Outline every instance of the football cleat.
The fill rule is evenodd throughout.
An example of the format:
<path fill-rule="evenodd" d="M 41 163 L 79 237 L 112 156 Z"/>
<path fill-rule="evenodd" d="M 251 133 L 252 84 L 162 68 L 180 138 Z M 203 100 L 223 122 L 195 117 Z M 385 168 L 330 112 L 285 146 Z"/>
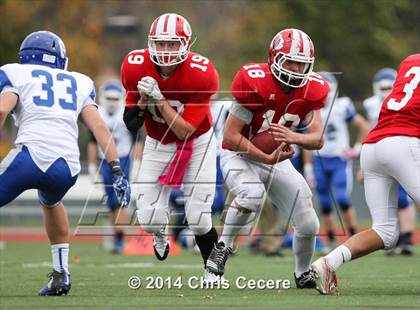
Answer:
<path fill-rule="evenodd" d="M 206 267 L 207 271 L 216 275 L 221 276 L 224 274 L 225 265 L 228 257 L 233 253 L 233 249 L 230 247 L 224 246 L 226 245 L 222 242 L 218 242 L 214 247 L 212 250 L 206 263 Z"/>
<path fill-rule="evenodd" d="M 335 273 L 328 265 L 324 257 L 322 257 L 317 260 L 311 265 L 311 271 L 316 283 L 316 289 L 322 294 L 326 295 L 330 295 L 335 294 L 337 290 L 338 284 L 337 278 Z"/>
<path fill-rule="evenodd" d="M 308 271 L 304 273 L 298 278 L 297 278 L 295 272 L 294 275 L 295 281 L 297 288 L 301 289 L 308 288 L 316 288 L 316 283 L 313 275 L 309 269 Z"/>
<path fill-rule="evenodd" d="M 70 278 L 70 274 L 69 274 L 65 272 L 61 273 L 56 271 L 57 270 L 52 270 L 54 271 L 46 276 L 50 278 L 50 279 L 48 283 L 47 282 L 47 286 L 40 290 L 38 294 L 40 296 L 56 296 L 67 295 L 70 290 L 71 286 Z"/>
<path fill-rule="evenodd" d="M 203 282 L 208 285 L 217 284 L 217 283 L 225 281 L 223 275 L 217 275 L 205 269 L 204 272 L 203 278 Z"/>
<path fill-rule="evenodd" d="M 410 244 L 402 244 L 398 245 L 394 248 L 386 253 L 386 255 L 391 256 L 399 255 L 406 256 L 412 256 L 414 253 L 413 246 Z"/>
<path fill-rule="evenodd" d="M 114 234 L 114 239 L 111 252 L 114 254 L 121 254 L 125 245 L 124 240 L 124 235 L 122 234 L 116 234 L 115 236 Z"/>
<path fill-rule="evenodd" d="M 169 241 L 168 240 L 167 233 L 166 229 L 162 229 L 160 233 L 153 234 L 153 246 L 155 255 L 158 260 L 162 261 L 166 259 L 169 253 L 170 245 Z"/>

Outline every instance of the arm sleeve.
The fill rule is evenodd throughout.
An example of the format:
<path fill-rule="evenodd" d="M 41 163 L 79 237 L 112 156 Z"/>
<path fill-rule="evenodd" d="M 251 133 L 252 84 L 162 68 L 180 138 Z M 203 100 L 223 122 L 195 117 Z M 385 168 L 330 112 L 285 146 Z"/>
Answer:
<path fill-rule="evenodd" d="M 345 114 L 345 119 L 347 123 L 351 123 L 356 115 L 357 115 L 357 113 L 354 106 L 352 101 L 349 99 L 348 98 Z"/>
<path fill-rule="evenodd" d="M 243 106 L 238 103 L 237 101 L 233 101 L 230 108 L 229 113 L 230 113 L 248 125 L 251 123 L 253 117 L 253 113 L 249 110 Z"/>
<path fill-rule="evenodd" d="M 90 105 L 95 105 L 93 106 L 97 107 L 97 105 L 95 101 L 96 99 L 96 94 L 95 87 L 93 81 L 89 79 L 91 84 L 91 88 L 89 94 L 89 95 L 86 99 L 83 104 L 83 108 Z"/>
<path fill-rule="evenodd" d="M 142 126 L 144 122 L 144 116 L 146 112 L 145 110 L 141 110 L 138 106 L 130 107 L 126 106 L 124 111 L 123 120 L 127 128 L 135 138 L 137 136 L 137 132 Z"/>
<path fill-rule="evenodd" d="M 259 109 L 261 105 L 261 99 L 256 90 L 257 86 L 255 85 L 251 86 L 248 80 L 247 81 L 247 76 L 246 71 L 242 68 L 235 76 L 231 86 L 231 92 L 237 103 L 241 105 L 250 111 Z"/>
<path fill-rule="evenodd" d="M 6 70 L 0 69 L 0 93 L 11 92 L 15 93 L 15 94 L 19 95 L 17 88 L 12 85 L 12 83 L 9 78 L 5 71 Z"/>

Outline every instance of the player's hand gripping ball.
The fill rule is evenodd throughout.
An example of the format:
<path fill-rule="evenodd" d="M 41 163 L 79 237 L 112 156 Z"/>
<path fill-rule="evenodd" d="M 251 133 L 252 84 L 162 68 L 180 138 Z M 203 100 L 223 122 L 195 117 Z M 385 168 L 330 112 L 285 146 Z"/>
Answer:
<path fill-rule="evenodd" d="M 274 136 L 272 132 L 269 130 L 267 130 L 260 133 L 259 133 L 251 139 L 251 142 L 260 150 L 267 154 L 271 154 L 272 153 L 280 146 L 282 142 L 278 141 L 276 141 Z M 289 144 L 288 146 L 287 143 L 285 147 L 289 148 Z M 288 151 L 285 148 L 284 151 Z"/>

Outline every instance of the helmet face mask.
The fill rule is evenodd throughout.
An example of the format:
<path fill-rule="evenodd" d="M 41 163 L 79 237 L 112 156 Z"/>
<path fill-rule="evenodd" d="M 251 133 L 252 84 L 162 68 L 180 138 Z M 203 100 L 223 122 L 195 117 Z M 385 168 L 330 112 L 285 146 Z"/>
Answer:
<path fill-rule="evenodd" d="M 120 100 L 119 98 L 111 97 L 105 97 L 102 104 L 104 104 L 104 106 L 106 110 L 109 115 L 113 115 L 118 109 L 119 104 Z"/>
<path fill-rule="evenodd" d="M 302 31 L 295 29 L 286 29 L 279 32 L 273 39 L 270 45 L 269 63 L 270 69 L 275 78 L 283 84 L 289 87 L 296 88 L 303 87 L 307 83 L 309 76 L 312 72 L 314 63 L 314 49 L 311 39 Z M 293 66 L 297 69 L 292 69 Z"/>
<path fill-rule="evenodd" d="M 182 38 L 178 38 L 170 37 L 166 38 L 162 37 L 149 37 L 148 46 L 152 61 L 156 64 L 160 66 L 170 66 L 178 64 L 182 62 L 187 58 L 189 50 L 188 42 L 187 42 Z M 166 42 L 168 46 L 172 43 L 178 43 L 179 47 L 175 50 L 167 49 L 168 50 L 161 49 L 157 46 L 162 42 Z"/>
<path fill-rule="evenodd" d="M 289 56 L 282 53 L 278 53 L 274 58 L 274 60 L 270 67 L 272 72 L 278 80 L 287 86 L 297 88 L 303 87 L 307 82 L 309 75 L 313 69 L 313 61 L 311 62 L 297 60 Z M 304 70 L 295 71 L 288 69 L 287 64 L 291 62 L 296 62 Z"/>
<path fill-rule="evenodd" d="M 159 66 L 173 66 L 182 63 L 188 56 L 191 45 L 191 38 L 192 34 L 190 26 L 187 20 L 182 16 L 175 14 L 164 14 L 156 19 L 152 24 L 148 38 L 148 45 L 151 61 Z M 166 48 L 161 48 L 162 43 L 166 43 Z M 173 43 L 178 43 L 177 49 L 176 47 Z"/>
<path fill-rule="evenodd" d="M 67 70 L 68 60 L 64 43 L 60 37 L 49 31 L 38 31 L 30 34 L 23 40 L 19 52 L 19 62 L 22 64 L 36 64 L 64 70 Z"/>

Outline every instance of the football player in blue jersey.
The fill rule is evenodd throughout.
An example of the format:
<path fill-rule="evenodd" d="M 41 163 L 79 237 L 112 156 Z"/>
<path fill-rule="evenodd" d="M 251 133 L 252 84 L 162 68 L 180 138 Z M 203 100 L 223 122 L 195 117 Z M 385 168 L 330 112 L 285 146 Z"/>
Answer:
<path fill-rule="evenodd" d="M 337 97 L 337 80 L 330 72 L 318 72 L 328 82 L 330 87 L 326 105 L 321 111 L 322 118 L 325 125 L 324 138 L 325 142 L 323 147 L 319 150 L 313 153 L 312 161 L 317 193 L 322 214 L 323 223 L 328 237 L 328 243 L 321 251 L 328 253 L 335 247 L 334 216 L 333 207 L 333 199 L 341 209 L 343 213 L 344 222 L 350 235 L 354 235 L 356 231 L 356 217 L 354 209 L 351 205 L 351 195 L 353 179 L 352 176 L 352 158 L 358 156 L 358 151 L 354 149 L 350 148 L 348 123 L 354 126 L 358 129 L 359 140 L 363 141 L 370 128 L 368 123 L 361 115 L 357 113 L 350 97 Z"/>
<path fill-rule="evenodd" d="M 69 224 L 62 200 L 67 191 L 74 185 L 80 170 L 78 139 L 78 117 L 89 128 L 104 151 L 106 160 L 112 173 L 112 183 L 121 206 L 127 206 L 130 199 L 130 185 L 121 168 L 116 148 L 109 131 L 96 108 L 94 84 L 90 78 L 80 73 L 67 71 L 67 57 L 64 43 L 56 34 L 46 31 L 39 31 L 30 34 L 23 40 L 19 53 L 19 63 L 6 64 L 0 68 L 0 129 L 2 128 L 8 114 L 12 113 L 18 130 L 15 146 L 0 164 L 0 206 L 5 206 L 27 189 L 37 189 L 40 203 L 44 212 L 45 226 L 51 246 L 53 268 L 48 284 L 38 294 L 43 296 L 66 295 L 71 287 L 68 264 L 69 248 Z"/>
<path fill-rule="evenodd" d="M 131 151 L 136 149 L 133 144 L 136 140 L 135 136 L 131 135 L 124 122 L 123 117 L 125 93 L 124 88 L 118 80 L 108 79 L 99 89 L 99 105 L 98 110 L 101 116 L 111 133 L 116 146 L 122 170 L 128 179 L 130 176 L 131 160 L 130 155 Z M 112 252 L 117 254 L 122 252 L 124 245 L 124 230 L 122 225 L 126 223 L 127 216 L 124 208 L 120 208 L 119 202 L 112 185 L 112 175 L 102 151 L 97 149 L 97 141 L 92 133 L 87 147 L 88 155 L 88 168 L 91 179 L 95 182 L 97 171 L 97 158 L 101 159 L 99 165 L 106 196 L 106 204 L 110 211 L 110 229 L 112 225 L 113 240 L 110 249 Z M 105 234 L 104 241 L 110 236 Z M 107 248 L 108 244 L 104 242 L 105 248 Z"/>

